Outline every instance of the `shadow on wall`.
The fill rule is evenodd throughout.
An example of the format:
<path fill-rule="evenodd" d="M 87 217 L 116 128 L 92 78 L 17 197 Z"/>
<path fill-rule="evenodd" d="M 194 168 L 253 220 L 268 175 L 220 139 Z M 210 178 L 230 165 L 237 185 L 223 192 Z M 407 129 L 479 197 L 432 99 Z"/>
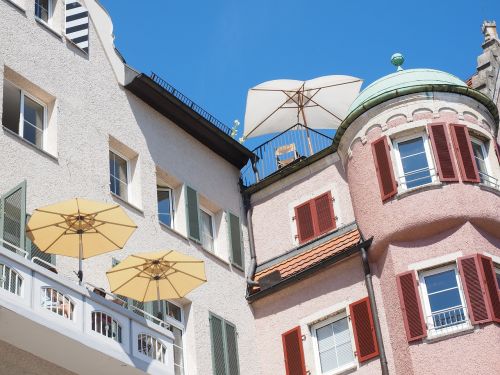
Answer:
<path fill-rule="evenodd" d="M 352 295 L 349 290 L 355 284 L 363 282 L 364 278 L 362 263 L 361 258 L 354 254 L 352 257 L 332 265 L 312 276 L 297 282 L 297 283 L 254 302 L 252 305 L 252 309 L 255 319 L 261 319 L 287 310 L 297 306 L 300 310 L 302 304 L 309 304 L 303 308 L 303 315 L 306 316 L 314 312 L 327 307 L 334 303 L 331 297 L 332 292 L 339 292 L 343 295 L 338 297 L 338 301 L 346 300 L 351 297 L 354 302 L 355 298 Z M 367 295 L 363 286 L 363 296 Z M 322 298 L 322 300 L 314 302 L 316 298 Z M 295 316 L 298 320 L 303 316 Z"/>

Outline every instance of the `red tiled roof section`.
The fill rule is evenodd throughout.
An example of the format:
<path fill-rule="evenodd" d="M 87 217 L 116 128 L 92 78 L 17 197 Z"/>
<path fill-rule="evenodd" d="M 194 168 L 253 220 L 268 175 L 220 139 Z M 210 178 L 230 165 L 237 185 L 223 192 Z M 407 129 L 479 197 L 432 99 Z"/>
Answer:
<path fill-rule="evenodd" d="M 269 274 L 274 271 L 279 270 L 282 278 L 283 279 L 287 278 L 323 261 L 359 243 L 361 238 L 359 231 L 356 229 L 331 239 L 313 248 L 291 258 L 287 259 L 255 274 L 254 280 L 257 281 L 264 276 Z"/>

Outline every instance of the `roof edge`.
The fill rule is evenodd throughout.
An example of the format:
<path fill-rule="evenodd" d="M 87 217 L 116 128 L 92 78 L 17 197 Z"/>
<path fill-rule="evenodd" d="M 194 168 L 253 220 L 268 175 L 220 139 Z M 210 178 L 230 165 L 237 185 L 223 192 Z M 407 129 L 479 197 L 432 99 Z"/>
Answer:
<path fill-rule="evenodd" d="M 378 105 L 395 98 L 406 95 L 423 92 L 444 92 L 461 94 L 472 98 L 478 101 L 486 107 L 495 120 L 495 124 L 498 132 L 499 114 L 498 109 L 492 100 L 486 95 L 476 90 L 466 86 L 462 86 L 445 84 L 423 84 L 425 85 L 410 86 L 393 90 L 383 93 L 368 100 L 361 104 L 348 114 L 337 130 L 332 144 L 333 148 L 337 149 L 340 143 L 341 138 L 349 126 L 364 113 Z"/>

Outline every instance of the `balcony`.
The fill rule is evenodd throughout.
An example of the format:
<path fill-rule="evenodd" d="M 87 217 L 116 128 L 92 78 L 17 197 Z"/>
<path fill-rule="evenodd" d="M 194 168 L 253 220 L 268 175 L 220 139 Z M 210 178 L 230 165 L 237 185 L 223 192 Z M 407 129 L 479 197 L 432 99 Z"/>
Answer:
<path fill-rule="evenodd" d="M 4 245 L 0 249 L 0 339 L 44 359 L 76 373 L 137 374 L 141 373 L 156 374 L 174 374 L 174 337 L 165 325 L 154 324 L 151 320 L 156 320 L 145 312 L 141 316 L 125 308 L 119 299 L 107 299 L 105 294 L 96 294 L 89 289 L 76 284 L 35 263 L 44 261 L 38 260 L 30 261 L 22 255 L 22 250 L 18 249 L 17 253 Z"/>
<path fill-rule="evenodd" d="M 333 138 L 316 130 L 307 127 L 301 124 L 297 124 L 274 137 L 251 151 L 257 156 L 257 160 L 250 160 L 242 170 L 241 177 L 244 186 L 248 187 L 277 173 L 282 170 L 290 168 L 301 161 L 326 149 L 332 145 Z"/>

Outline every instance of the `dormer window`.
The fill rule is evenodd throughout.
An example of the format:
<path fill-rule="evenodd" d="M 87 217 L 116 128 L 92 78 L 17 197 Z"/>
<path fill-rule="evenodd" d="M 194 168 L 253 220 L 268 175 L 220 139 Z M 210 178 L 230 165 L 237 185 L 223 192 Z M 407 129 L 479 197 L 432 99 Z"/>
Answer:
<path fill-rule="evenodd" d="M 35 16 L 46 23 L 49 24 L 51 20 L 53 11 L 53 1 L 51 0 L 35 0 Z"/>

